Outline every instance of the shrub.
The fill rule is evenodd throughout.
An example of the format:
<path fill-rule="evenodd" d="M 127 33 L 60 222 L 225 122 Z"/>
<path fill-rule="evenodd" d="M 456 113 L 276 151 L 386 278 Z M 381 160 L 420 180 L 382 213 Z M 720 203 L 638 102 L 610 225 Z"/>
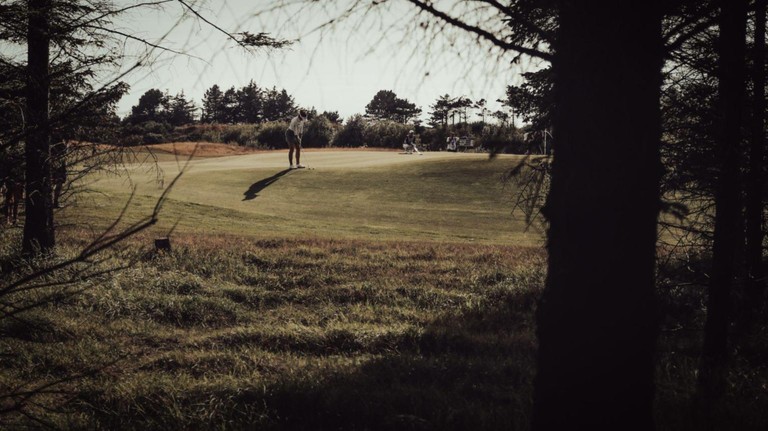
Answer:
<path fill-rule="evenodd" d="M 201 141 L 212 142 L 222 142 L 222 132 L 223 126 L 219 125 L 210 125 L 203 129 L 201 136 Z"/>
<path fill-rule="evenodd" d="M 401 147 L 406 136 L 411 127 L 405 124 L 398 123 L 393 121 L 384 120 L 370 122 L 365 128 L 363 133 L 364 141 L 368 146 L 375 147 L 397 148 Z"/>
<path fill-rule="evenodd" d="M 527 145 L 524 141 L 519 130 L 508 126 L 487 126 L 476 139 L 476 146 L 484 148 L 489 150 L 493 149 L 501 152 L 517 154 L 524 154 L 527 149 Z"/>
<path fill-rule="evenodd" d="M 183 126 L 177 127 L 174 130 L 173 140 L 177 142 L 199 142 L 204 140 L 203 138 L 204 126 L 200 125 L 187 125 Z"/>
<path fill-rule="evenodd" d="M 347 120 L 345 125 L 336 133 L 332 141 L 332 145 L 335 147 L 352 147 L 361 146 L 365 143 L 364 138 L 365 121 L 362 116 L 358 114 L 351 117 Z"/>
<path fill-rule="evenodd" d="M 253 124 L 243 124 L 241 125 L 231 125 L 224 128 L 220 135 L 220 142 L 230 144 L 235 143 L 242 146 L 257 146 L 257 136 L 258 126 Z"/>
<path fill-rule="evenodd" d="M 334 131 L 333 124 L 323 115 L 312 118 L 305 126 L 305 131 L 303 139 L 303 147 L 328 147 L 333 139 Z"/>
<path fill-rule="evenodd" d="M 446 142 L 447 132 L 444 128 L 441 127 L 437 128 L 432 128 L 426 129 L 420 134 L 422 146 L 427 150 L 432 151 L 444 150 L 446 147 Z"/>
<path fill-rule="evenodd" d="M 143 143 L 149 145 L 154 144 L 158 144 L 163 142 L 166 141 L 165 136 L 161 134 L 155 133 L 145 133 L 143 136 Z"/>
<path fill-rule="evenodd" d="M 173 127 L 167 123 L 161 123 L 153 121 L 146 121 L 138 125 L 138 128 L 141 132 L 146 133 L 165 134 L 173 130 Z"/>
<path fill-rule="evenodd" d="M 285 131 L 288 126 L 288 122 L 270 122 L 262 125 L 258 131 L 257 136 L 258 143 L 265 147 L 274 148 L 282 148 L 285 144 Z"/>

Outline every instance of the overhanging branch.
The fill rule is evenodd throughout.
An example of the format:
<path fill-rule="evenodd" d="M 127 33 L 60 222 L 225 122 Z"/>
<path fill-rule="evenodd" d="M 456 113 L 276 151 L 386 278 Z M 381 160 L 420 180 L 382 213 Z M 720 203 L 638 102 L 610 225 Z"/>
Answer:
<path fill-rule="evenodd" d="M 467 23 L 455 17 L 453 17 L 437 9 L 429 2 L 417 0 L 407 0 L 411 3 L 423 11 L 428 13 L 444 21 L 449 24 L 464 30 L 475 34 L 502 49 L 516 51 L 522 54 L 552 62 L 553 56 L 549 53 L 502 40 L 490 32 L 481 28 Z"/>

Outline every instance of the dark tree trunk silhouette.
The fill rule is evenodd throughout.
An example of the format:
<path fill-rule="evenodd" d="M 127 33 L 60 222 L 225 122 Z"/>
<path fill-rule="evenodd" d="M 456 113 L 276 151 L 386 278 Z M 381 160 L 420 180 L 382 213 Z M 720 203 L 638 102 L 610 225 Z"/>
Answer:
<path fill-rule="evenodd" d="M 30 0 L 28 4 L 28 28 L 27 106 L 26 143 L 25 147 L 26 179 L 25 221 L 22 247 L 24 254 L 31 255 L 49 252 L 55 245 L 51 191 L 49 106 L 49 56 L 51 0 Z"/>
<path fill-rule="evenodd" d="M 549 259 L 546 286 L 537 313 L 539 347 L 534 396 L 533 430 L 598 429 L 653 430 L 654 360 L 658 323 L 654 284 L 656 229 L 660 203 L 660 93 L 662 60 L 661 13 L 658 1 L 632 3 L 631 7 L 620 1 L 561 1 L 554 62 L 556 110 L 554 121 L 554 154 L 551 189 L 543 212 L 549 221 L 548 240 Z"/>
<path fill-rule="evenodd" d="M 766 56 L 765 50 L 766 34 L 766 0 L 756 0 L 755 5 L 755 22 L 752 79 L 754 85 L 749 156 L 746 190 L 746 270 L 747 274 L 745 299 L 742 315 L 741 331 L 748 332 L 753 329 L 756 317 L 764 311 L 765 281 L 765 273 L 762 261 L 762 245 L 764 234 L 762 225 L 763 219 L 763 202 L 765 178 L 764 170 L 765 160 L 765 113 L 766 109 L 765 78 Z"/>
<path fill-rule="evenodd" d="M 716 138 L 716 151 L 719 164 L 715 195 L 715 219 L 712 268 L 707 305 L 707 317 L 699 373 L 697 398 L 706 404 L 713 403 L 725 393 L 726 365 L 728 354 L 728 331 L 730 323 L 731 293 L 736 258 L 742 233 L 740 187 L 739 176 L 742 115 L 744 102 L 747 4 L 746 0 L 721 0 L 720 23 L 718 75 L 719 107 L 719 128 Z"/>

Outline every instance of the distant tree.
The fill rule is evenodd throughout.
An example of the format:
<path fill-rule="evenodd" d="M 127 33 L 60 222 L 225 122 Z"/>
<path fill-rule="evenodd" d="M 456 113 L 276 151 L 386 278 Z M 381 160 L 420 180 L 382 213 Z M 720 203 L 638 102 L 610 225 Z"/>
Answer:
<path fill-rule="evenodd" d="M 510 115 L 506 112 L 502 110 L 496 110 L 490 115 L 493 117 L 497 119 L 502 125 L 506 125 L 510 118 Z"/>
<path fill-rule="evenodd" d="M 240 120 L 240 113 L 238 99 L 238 92 L 233 85 L 224 92 L 221 102 L 221 116 L 218 122 L 223 123 L 234 124 Z"/>
<path fill-rule="evenodd" d="M 468 123 L 467 110 L 474 105 L 471 99 L 461 96 L 454 101 L 451 107 L 452 109 L 452 116 L 454 115 L 458 116 L 460 122 Z"/>
<path fill-rule="evenodd" d="M 341 119 L 339 114 L 338 111 L 325 111 L 320 114 L 326 118 L 333 123 L 341 124 Z"/>
<path fill-rule="evenodd" d="M 525 122 L 530 123 L 534 130 L 550 129 L 552 125 L 552 113 L 554 109 L 553 77 L 552 68 L 548 67 L 535 72 L 528 72 L 521 75 L 525 81 L 519 86 L 508 86 L 502 103 L 511 108 L 516 116 L 522 117 Z"/>
<path fill-rule="evenodd" d="M 237 121 L 252 124 L 261 122 L 263 118 L 262 108 L 263 102 L 263 91 L 251 80 L 248 84 L 237 91 L 237 98 L 238 110 Z"/>
<path fill-rule="evenodd" d="M 201 122 L 206 123 L 221 123 L 225 117 L 224 99 L 224 95 L 218 85 L 215 84 L 205 91 L 202 101 L 202 107 Z"/>
<path fill-rule="evenodd" d="M 366 114 L 373 119 L 380 120 L 390 120 L 405 124 L 416 117 L 421 113 L 421 109 L 417 108 L 416 105 L 405 99 L 398 98 L 394 92 L 390 90 L 379 90 L 366 107 Z"/>
<path fill-rule="evenodd" d="M 167 115 L 168 121 L 171 125 L 176 126 L 193 123 L 195 120 L 195 115 L 197 108 L 192 100 L 188 100 L 182 90 L 182 92 L 170 98 L 169 106 Z"/>
<path fill-rule="evenodd" d="M 149 121 L 164 122 L 168 122 L 168 113 L 170 105 L 170 96 L 157 89 L 149 89 L 140 98 L 137 105 L 131 107 L 131 113 L 127 120 L 133 124 L 137 124 Z"/>
<path fill-rule="evenodd" d="M 439 97 L 434 104 L 430 106 L 431 110 L 430 113 L 429 124 L 435 127 L 441 126 L 446 127 L 448 123 L 449 116 L 456 99 L 451 97 L 447 94 Z"/>
<path fill-rule="evenodd" d="M 289 95 L 285 89 L 278 91 L 275 87 L 265 92 L 262 112 L 265 121 L 276 121 L 286 119 L 294 114 L 298 109 L 292 96 Z"/>
<path fill-rule="evenodd" d="M 416 107 L 416 105 L 404 99 L 397 99 L 396 104 L 395 110 L 395 114 L 393 118 L 394 121 L 404 124 L 417 120 L 417 118 L 422 112 L 420 108 Z"/>
<path fill-rule="evenodd" d="M 479 115 L 481 118 L 482 123 L 485 123 L 486 116 L 489 112 L 489 111 L 486 106 L 487 106 L 487 102 L 484 98 L 479 100 L 474 103 L 473 108 L 478 109 L 479 111 Z"/>

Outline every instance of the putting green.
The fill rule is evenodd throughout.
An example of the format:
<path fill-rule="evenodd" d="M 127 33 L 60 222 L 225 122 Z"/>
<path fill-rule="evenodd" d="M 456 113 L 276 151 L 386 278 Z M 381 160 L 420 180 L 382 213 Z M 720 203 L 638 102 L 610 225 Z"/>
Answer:
<path fill-rule="evenodd" d="M 519 163 L 520 156 L 503 155 L 491 160 L 486 154 L 426 153 L 420 156 L 391 151 L 304 150 L 301 161 L 310 169 L 288 169 L 287 150 L 243 155 L 192 160 L 172 189 L 161 213 L 161 221 L 151 230 L 160 236 L 178 222 L 178 230 L 211 233 L 247 235 L 262 237 L 334 237 L 389 240 L 468 241 L 525 245 L 541 244 L 541 234 L 535 229 L 526 230 L 522 215 L 513 216 L 513 192 L 501 182 L 502 173 Z M 132 164 L 122 176 L 92 175 L 83 181 L 92 192 L 81 194 L 77 202 L 61 212 L 65 221 L 76 222 L 97 219 L 103 225 L 117 216 L 131 194 L 132 186 L 136 191 L 125 217 L 127 223 L 150 213 L 156 199 L 183 167 L 186 159 L 171 160 L 166 156 L 156 166 Z"/>

